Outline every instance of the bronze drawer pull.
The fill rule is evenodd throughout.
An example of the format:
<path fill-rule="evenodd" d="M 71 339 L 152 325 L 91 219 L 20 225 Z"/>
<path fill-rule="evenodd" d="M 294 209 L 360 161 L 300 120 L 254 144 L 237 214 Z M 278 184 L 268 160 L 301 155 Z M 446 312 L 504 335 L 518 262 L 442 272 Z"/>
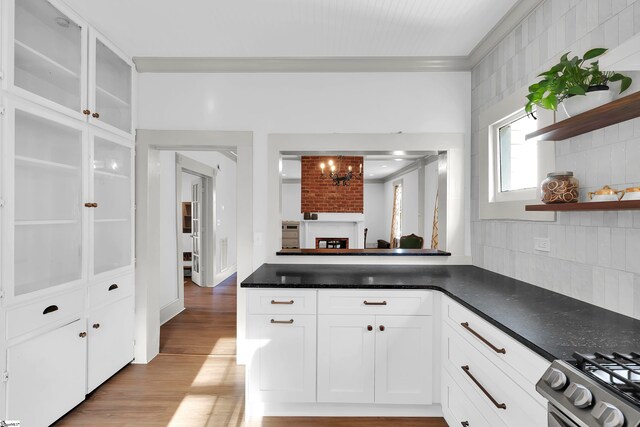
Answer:
<path fill-rule="evenodd" d="M 271 319 L 270 322 L 272 324 L 293 324 L 294 322 L 294 320 L 293 319 L 287 320 L 277 320 Z"/>
<path fill-rule="evenodd" d="M 87 335 L 87 333 L 85 332 L 80 332 L 79 335 L 80 338 L 85 338 Z"/>
<path fill-rule="evenodd" d="M 481 384 L 471 373 L 468 365 L 464 365 L 466 366 L 461 366 L 462 369 L 480 389 L 493 404 L 499 409 L 507 409 L 506 404 L 502 403 L 498 403 L 493 397 Z"/>
<path fill-rule="evenodd" d="M 386 306 L 387 304 L 387 302 L 386 301 L 378 302 L 370 302 L 365 300 L 364 303 L 364 305 L 377 305 Z"/>
<path fill-rule="evenodd" d="M 367 328 L 368 331 L 372 331 L 373 330 L 373 326 L 372 325 L 368 325 Z"/>
<path fill-rule="evenodd" d="M 95 112 L 92 114 L 92 117 L 97 118 L 99 118 L 99 113 Z"/>
<path fill-rule="evenodd" d="M 117 284 L 113 284 L 109 286 L 108 291 L 110 291 L 118 289 L 118 285 Z"/>
<path fill-rule="evenodd" d="M 43 315 L 45 315 L 49 313 L 57 311 L 59 309 L 57 305 L 51 305 L 47 307 L 46 307 L 43 312 Z"/>
<path fill-rule="evenodd" d="M 479 339 L 485 344 L 497 353 L 506 354 L 506 352 L 505 348 L 498 348 L 470 327 L 468 322 L 464 322 L 460 324 L 462 326 Z"/>
<path fill-rule="evenodd" d="M 289 305 L 294 304 L 294 300 L 285 301 L 281 301 L 271 300 L 271 304 L 280 304 Z"/>
<path fill-rule="evenodd" d="M 468 421 L 463 421 L 462 423 L 461 421 L 461 426 L 464 427 L 469 427 L 470 425 Z"/>

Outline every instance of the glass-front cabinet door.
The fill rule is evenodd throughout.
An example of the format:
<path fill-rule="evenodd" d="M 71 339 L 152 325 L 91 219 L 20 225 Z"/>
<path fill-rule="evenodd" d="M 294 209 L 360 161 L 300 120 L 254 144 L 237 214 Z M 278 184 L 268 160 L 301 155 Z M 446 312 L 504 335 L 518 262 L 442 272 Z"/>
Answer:
<path fill-rule="evenodd" d="M 91 136 L 93 151 L 91 180 L 93 184 L 93 195 L 92 200 L 96 207 L 91 210 L 92 216 L 93 255 L 90 269 L 93 276 L 130 266 L 132 262 L 132 202 L 133 194 L 132 157 L 132 150 L 128 142 L 107 134 L 94 131 Z"/>
<path fill-rule="evenodd" d="M 8 289 L 12 289 L 11 298 L 82 280 L 86 276 L 84 266 L 86 239 L 84 197 L 88 189 L 85 179 L 86 135 L 83 125 L 72 119 L 25 104 L 24 108 L 7 108 L 10 124 L 6 144 L 7 156 L 4 164 L 15 185 L 12 193 L 8 191 L 8 221 L 13 219 L 12 236 L 8 236 L 5 257 L 14 268 L 5 268 Z"/>
<path fill-rule="evenodd" d="M 10 27 L 13 38 L 9 38 L 7 47 L 10 66 L 9 75 L 10 84 L 20 95 L 42 104 L 78 118 L 84 117 L 83 111 L 87 108 L 86 102 L 87 48 L 87 27 L 66 7 L 51 0 L 7 0 L 11 12 L 4 22 Z"/>
<path fill-rule="evenodd" d="M 90 84 L 91 110 L 90 123 L 103 127 L 109 130 L 118 132 L 124 136 L 132 135 L 132 92 L 133 64 L 112 45 L 92 30 L 91 34 L 90 57 L 92 61 Z"/>

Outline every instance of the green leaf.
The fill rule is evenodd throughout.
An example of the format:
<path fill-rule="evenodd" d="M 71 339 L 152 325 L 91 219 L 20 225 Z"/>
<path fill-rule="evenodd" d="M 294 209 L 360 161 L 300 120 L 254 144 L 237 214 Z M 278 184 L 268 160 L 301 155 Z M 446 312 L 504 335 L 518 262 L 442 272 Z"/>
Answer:
<path fill-rule="evenodd" d="M 595 48 L 588 51 L 584 54 L 584 58 L 585 60 L 589 60 L 597 57 L 605 53 L 608 50 L 605 48 Z"/>
<path fill-rule="evenodd" d="M 616 73 L 609 77 L 609 80 L 614 82 L 616 81 L 620 81 L 624 79 L 626 77 L 619 73 Z"/>
<path fill-rule="evenodd" d="M 630 77 L 626 77 L 626 76 L 622 78 L 621 82 L 621 86 L 620 93 L 624 92 L 625 91 L 629 88 L 632 83 L 632 79 Z"/>
<path fill-rule="evenodd" d="M 556 110 L 557 106 L 557 99 L 555 95 L 551 94 L 547 97 L 542 99 L 541 102 L 542 107 L 546 109 L 552 110 Z"/>

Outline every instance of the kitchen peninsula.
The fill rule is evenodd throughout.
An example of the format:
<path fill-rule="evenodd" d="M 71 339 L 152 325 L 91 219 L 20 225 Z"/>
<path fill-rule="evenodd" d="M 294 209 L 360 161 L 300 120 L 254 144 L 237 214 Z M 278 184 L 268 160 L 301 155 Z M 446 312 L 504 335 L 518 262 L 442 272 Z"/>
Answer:
<path fill-rule="evenodd" d="M 452 426 L 470 417 L 482 417 L 484 424 L 510 426 L 527 418 L 533 427 L 546 425 L 546 401 L 535 391 L 535 385 L 553 360 L 571 360 L 576 352 L 614 351 L 628 352 L 640 347 L 640 321 L 504 276 L 474 266 L 342 265 L 310 265 L 264 264 L 241 284 L 247 290 L 248 338 L 255 345 L 247 373 L 247 404 L 250 411 L 257 403 L 265 413 L 293 415 L 312 415 L 321 411 L 325 414 L 389 415 L 402 414 L 428 416 L 443 415 Z"/>

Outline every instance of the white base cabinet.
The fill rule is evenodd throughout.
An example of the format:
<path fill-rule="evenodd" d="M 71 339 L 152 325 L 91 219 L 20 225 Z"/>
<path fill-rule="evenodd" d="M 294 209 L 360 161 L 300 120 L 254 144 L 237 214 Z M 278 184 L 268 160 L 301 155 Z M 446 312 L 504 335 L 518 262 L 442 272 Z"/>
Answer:
<path fill-rule="evenodd" d="M 316 377 L 316 315 L 283 315 L 270 314 L 266 315 L 249 315 L 247 338 L 256 341 L 257 348 L 252 361 L 253 368 L 249 371 L 252 398 L 265 402 L 314 402 L 316 395 L 315 381 Z"/>
<path fill-rule="evenodd" d="M 393 404 L 430 404 L 432 400 L 431 368 L 432 364 L 432 322 L 430 316 L 319 315 L 318 320 L 318 402 L 384 403 Z"/>
<path fill-rule="evenodd" d="M 87 394 L 92 391 L 126 365 L 133 360 L 133 348 L 134 334 L 133 330 L 134 320 L 134 297 L 129 297 L 123 300 L 108 305 L 89 316 L 86 329 L 88 334 Z"/>
<path fill-rule="evenodd" d="M 62 415 L 73 408 L 85 398 L 86 358 L 86 335 L 84 322 L 79 319 L 66 325 L 10 347 L 7 352 L 8 379 L 7 386 L 7 408 L 6 419 L 20 420 L 22 426 L 46 426 L 51 424 Z"/>

